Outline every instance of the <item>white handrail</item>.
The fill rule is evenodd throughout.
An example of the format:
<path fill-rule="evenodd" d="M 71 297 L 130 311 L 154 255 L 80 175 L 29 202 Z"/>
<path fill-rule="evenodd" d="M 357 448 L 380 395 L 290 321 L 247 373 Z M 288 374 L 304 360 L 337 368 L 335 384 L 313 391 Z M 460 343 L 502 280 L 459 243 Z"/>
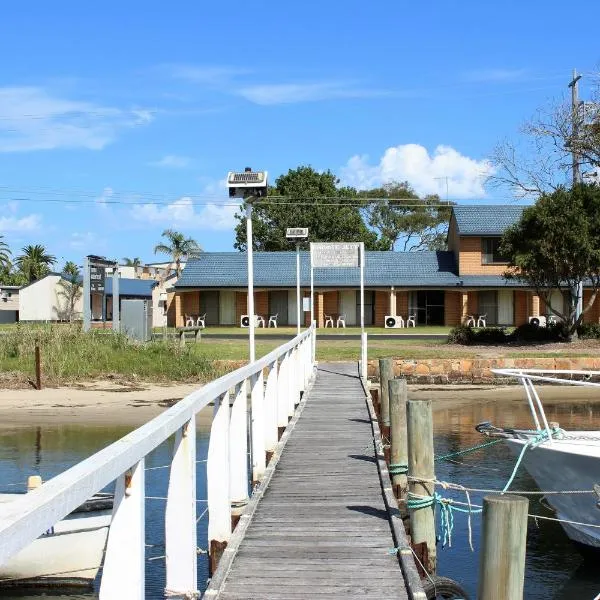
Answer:
<path fill-rule="evenodd" d="M 311 352 L 293 350 L 313 346 L 314 325 L 307 330 L 263 357 L 207 384 L 144 425 L 45 483 L 39 488 L 2 506 L 0 513 L 0 565 L 6 561 L 111 482 L 118 481 L 113 518 L 128 503 L 127 511 L 131 511 L 133 502 L 128 499 L 134 489 L 136 501 L 144 493 L 137 488 L 144 485 L 143 477 L 139 481 L 135 477 L 148 454 L 175 433 L 185 436 L 189 425 L 194 423 L 195 415 L 214 400 L 216 411 L 223 403 L 218 399 L 229 398 L 229 391 L 240 385 L 245 388 L 267 367 L 271 373 L 280 360 L 289 364 L 285 370 L 289 373 L 292 368 L 291 361 L 298 360 L 297 369 L 311 372 L 314 365 Z M 262 399 L 271 415 L 262 409 L 254 416 L 264 421 L 256 432 L 263 430 L 262 452 L 272 450 L 273 433 L 264 429 L 276 423 L 272 413 L 274 407 L 283 406 L 286 410 L 299 402 L 299 398 L 285 398 L 285 402 L 278 402 L 272 395 L 282 391 L 282 387 L 270 385 L 268 399 Z M 178 456 L 177 477 L 181 478 L 190 457 Z M 130 575 L 137 580 L 141 589 L 136 597 L 143 598 L 143 572 Z M 229 419 L 221 420 L 226 431 L 219 430 L 219 435 L 229 436 Z M 296 386 L 288 386 L 287 390 L 294 395 L 306 389 L 306 384 L 299 391 Z M 107 556 L 111 551 L 111 537 L 118 539 L 111 526 Z M 173 497 L 182 498 L 181 490 L 175 485 L 175 490 Z M 111 593 L 103 593 L 102 586 L 100 598 L 113 598 Z M 118 573 L 120 578 L 128 577 L 127 571 Z M 255 453 L 260 445 L 255 441 L 252 448 Z M 176 562 L 167 558 L 167 568 Z M 110 575 L 105 565 L 103 579 Z M 212 492 L 209 481 L 208 489 L 209 499 Z M 188 523 L 191 516 L 188 509 L 186 516 Z M 211 436 L 215 434 L 214 421 Z M 182 592 L 189 593 L 195 591 L 189 589 Z M 144 552 L 142 547 L 134 552 Z M 239 465 L 235 465 L 235 470 L 239 472 Z"/>

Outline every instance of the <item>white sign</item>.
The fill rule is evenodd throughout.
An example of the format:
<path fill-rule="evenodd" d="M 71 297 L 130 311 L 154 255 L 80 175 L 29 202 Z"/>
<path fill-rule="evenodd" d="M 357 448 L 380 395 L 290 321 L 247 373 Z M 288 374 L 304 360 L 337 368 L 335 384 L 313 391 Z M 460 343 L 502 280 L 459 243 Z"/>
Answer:
<path fill-rule="evenodd" d="M 316 268 L 329 267 L 360 267 L 360 243 L 311 243 L 311 258 L 312 266 Z"/>
<path fill-rule="evenodd" d="M 308 228 L 286 228 L 286 239 L 306 239 L 308 236 Z"/>
<path fill-rule="evenodd" d="M 309 297 L 303 297 L 303 312 L 310 312 L 311 308 L 311 298 Z"/>

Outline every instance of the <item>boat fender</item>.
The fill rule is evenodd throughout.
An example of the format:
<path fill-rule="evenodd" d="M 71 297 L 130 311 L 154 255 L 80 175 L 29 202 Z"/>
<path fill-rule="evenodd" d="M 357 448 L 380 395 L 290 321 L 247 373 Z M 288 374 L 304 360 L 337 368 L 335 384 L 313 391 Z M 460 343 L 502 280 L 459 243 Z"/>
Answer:
<path fill-rule="evenodd" d="M 469 600 L 469 596 L 461 585 L 449 578 L 436 575 L 425 577 L 422 581 L 427 600 L 436 600 L 440 599 L 447 600 Z"/>

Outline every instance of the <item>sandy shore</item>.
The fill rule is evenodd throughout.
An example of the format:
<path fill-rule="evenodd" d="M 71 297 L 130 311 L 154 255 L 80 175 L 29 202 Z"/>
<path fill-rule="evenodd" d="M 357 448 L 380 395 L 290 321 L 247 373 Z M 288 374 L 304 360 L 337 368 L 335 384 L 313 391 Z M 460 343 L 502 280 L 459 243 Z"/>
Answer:
<path fill-rule="evenodd" d="M 69 387 L 46 388 L 39 391 L 32 389 L 0 389 L 0 423 L 7 425 L 39 425 L 51 423 L 71 423 L 140 425 L 156 416 L 196 389 L 198 384 L 159 385 L 142 383 L 131 385 L 110 381 L 96 381 Z M 504 386 L 442 385 L 411 385 L 409 389 L 409 397 L 435 400 L 434 409 L 447 409 L 468 404 L 482 404 L 499 402 L 526 402 L 521 385 Z M 569 401 L 600 402 L 600 391 L 596 388 L 545 386 L 541 390 L 541 396 L 545 404 Z M 209 408 L 200 414 L 200 419 L 209 423 L 213 410 Z"/>
<path fill-rule="evenodd" d="M 151 419 L 199 387 L 198 384 L 161 385 L 140 383 L 132 387 L 109 381 L 96 381 L 71 387 L 45 388 L 39 391 L 34 389 L 0 390 L 0 424 L 29 424 L 68 423 L 139 425 Z M 210 418 L 211 411 L 204 411 L 202 418 Z"/>

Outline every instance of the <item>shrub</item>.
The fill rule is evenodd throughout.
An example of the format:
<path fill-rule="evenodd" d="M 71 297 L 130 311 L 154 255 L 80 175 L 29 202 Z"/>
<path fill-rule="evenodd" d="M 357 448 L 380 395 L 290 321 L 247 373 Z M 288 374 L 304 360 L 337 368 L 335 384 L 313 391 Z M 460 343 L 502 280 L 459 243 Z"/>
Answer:
<path fill-rule="evenodd" d="M 600 339 L 600 323 L 582 323 L 577 329 L 578 336 L 582 339 Z"/>
<path fill-rule="evenodd" d="M 563 328 L 562 324 L 553 324 L 543 327 L 527 323 L 517 327 L 511 336 L 514 341 L 523 342 L 547 342 L 560 341 L 564 339 Z"/>
<path fill-rule="evenodd" d="M 505 328 L 501 327 L 487 327 L 479 329 L 473 331 L 473 341 L 477 344 L 504 344 L 510 339 L 506 332 Z"/>
<path fill-rule="evenodd" d="M 468 345 L 472 343 L 473 335 L 473 329 L 464 325 L 459 325 L 450 330 L 448 337 L 448 343 L 451 343 L 464 345 Z"/>

